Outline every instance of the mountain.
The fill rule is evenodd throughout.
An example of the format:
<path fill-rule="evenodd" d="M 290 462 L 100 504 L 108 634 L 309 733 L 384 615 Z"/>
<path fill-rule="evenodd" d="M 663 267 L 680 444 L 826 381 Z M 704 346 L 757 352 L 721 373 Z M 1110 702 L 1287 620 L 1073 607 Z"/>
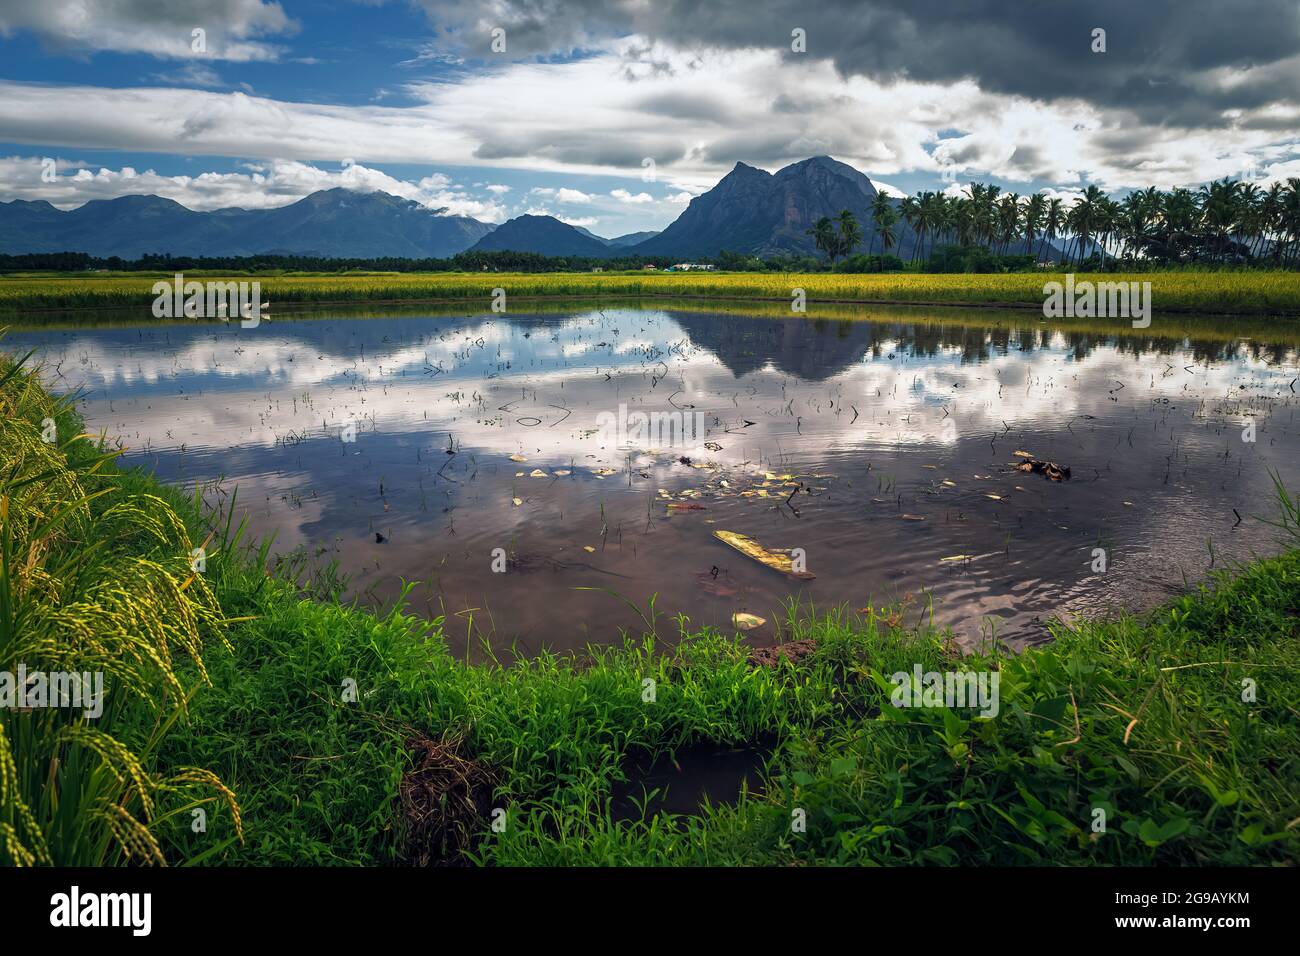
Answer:
<path fill-rule="evenodd" d="M 610 239 L 605 241 L 609 246 L 619 248 L 633 246 L 648 239 L 658 235 L 658 231 L 651 230 L 631 233 Z"/>
<path fill-rule="evenodd" d="M 146 253 L 200 256 L 237 256 L 273 252 L 330 257 L 370 257 L 445 258 L 467 249 L 494 229 L 491 225 L 463 216 L 453 216 L 383 192 L 360 193 L 338 188 L 316 192 L 288 206 L 256 210 L 229 208 L 200 213 L 158 196 L 128 196 L 110 200 L 93 200 L 76 209 L 64 212 L 44 202 L 0 202 L 0 253 L 83 252 L 102 257 L 136 258 Z"/>
<path fill-rule="evenodd" d="M 472 247 L 470 251 L 500 251 L 531 252 L 552 256 L 608 257 L 612 252 L 606 241 L 550 216 L 524 215 L 507 221 L 482 238 Z"/>
<path fill-rule="evenodd" d="M 610 248 L 623 248 L 635 245 L 658 234 L 658 231 L 651 230 L 631 233 L 609 239 L 600 236 L 581 226 L 573 226 L 578 232 L 601 243 Z"/>
<path fill-rule="evenodd" d="M 852 167 L 822 155 L 788 166 L 773 174 L 739 162 L 714 188 L 692 200 L 685 211 L 661 233 L 632 247 L 635 254 L 693 257 L 716 256 L 720 250 L 759 255 L 816 254 L 815 245 L 807 232 L 821 217 L 835 217 L 848 208 L 863 227 L 865 251 L 873 223 L 870 208 L 877 191 L 867 176 Z M 901 250 L 904 255 L 910 254 L 910 245 Z"/>

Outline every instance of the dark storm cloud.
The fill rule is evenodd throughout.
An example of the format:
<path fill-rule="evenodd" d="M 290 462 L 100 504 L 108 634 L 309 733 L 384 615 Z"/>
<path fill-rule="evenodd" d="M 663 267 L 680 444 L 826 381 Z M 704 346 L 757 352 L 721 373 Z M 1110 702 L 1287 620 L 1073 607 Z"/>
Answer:
<path fill-rule="evenodd" d="M 973 77 L 984 90 L 1047 100 L 1074 96 L 1101 106 L 1133 109 L 1146 121 L 1188 126 L 1223 125 L 1225 111 L 1300 99 L 1295 66 L 1281 61 L 1300 55 L 1300 5 L 1294 0 L 1069 0 L 830 0 L 813 4 L 800 0 L 739 0 L 702 4 L 695 0 L 497 0 L 427 1 L 430 18 L 453 40 L 472 50 L 494 25 L 506 29 L 511 56 L 568 51 L 607 38 L 635 33 L 685 49 L 704 47 L 773 47 L 789 51 L 793 28 L 806 30 L 807 56 L 831 60 L 843 74 L 946 83 Z M 1206 71 L 1271 66 L 1244 83 L 1222 83 Z M 1106 53 L 1092 53 L 1092 29 L 1106 29 Z"/>

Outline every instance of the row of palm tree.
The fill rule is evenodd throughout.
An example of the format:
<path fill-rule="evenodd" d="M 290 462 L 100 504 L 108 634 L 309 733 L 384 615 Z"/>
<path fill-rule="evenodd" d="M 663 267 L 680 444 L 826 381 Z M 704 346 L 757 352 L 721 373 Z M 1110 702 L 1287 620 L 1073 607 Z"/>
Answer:
<path fill-rule="evenodd" d="M 1104 265 L 1108 257 L 1175 262 L 1264 260 L 1283 265 L 1300 265 L 1300 177 L 1263 187 L 1226 178 L 1194 190 L 1179 188 L 1163 192 L 1155 187 L 1131 192 L 1118 202 L 1091 184 L 1071 203 L 1039 192 L 1024 198 L 1015 193 L 1002 193 L 999 186 L 973 183 L 965 196 L 926 191 L 895 201 L 878 192 L 871 209 L 876 223 L 870 242 L 879 234 L 884 252 L 897 242 L 892 232 L 900 217 L 916 237 L 912 257 L 926 258 L 937 244 L 981 245 L 1002 255 L 1012 248 L 1034 252 L 1041 261 L 1045 249 L 1063 239 L 1059 254 L 1054 248 L 1047 258 L 1075 263 L 1098 255 Z"/>

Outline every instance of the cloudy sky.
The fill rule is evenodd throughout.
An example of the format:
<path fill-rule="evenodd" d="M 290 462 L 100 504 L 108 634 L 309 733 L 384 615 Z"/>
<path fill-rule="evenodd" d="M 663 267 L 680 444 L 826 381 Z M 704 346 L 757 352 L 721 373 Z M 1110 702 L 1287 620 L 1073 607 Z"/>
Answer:
<path fill-rule="evenodd" d="M 551 214 L 606 236 L 663 227 L 739 161 L 771 170 L 812 155 L 831 154 L 895 190 L 952 189 L 983 180 L 1023 194 L 1042 188 L 1067 194 L 1090 182 L 1116 193 L 1142 186 L 1194 185 L 1226 175 L 1264 182 L 1300 174 L 1300 5 L 1293 0 L 723 0 L 608 0 L 602 3 L 559 0 L 0 0 L 0 200 L 45 198 L 62 207 L 130 193 L 158 193 L 197 209 L 279 206 L 331 185 L 379 189 L 495 223 L 526 212 Z"/>

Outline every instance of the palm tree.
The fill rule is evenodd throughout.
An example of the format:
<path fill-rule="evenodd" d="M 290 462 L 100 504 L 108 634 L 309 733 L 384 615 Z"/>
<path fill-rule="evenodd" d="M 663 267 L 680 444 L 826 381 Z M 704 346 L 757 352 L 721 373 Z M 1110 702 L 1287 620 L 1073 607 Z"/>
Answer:
<path fill-rule="evenodd" d="M 851 255 L 853 250 L 860 244 L 862 236 L 861 230 L 855 217 L 850 210 L 844 209 L 838 218 L 839 233 L 838 251 L 844 255 Z"/>
<path fill-rule="evenodd" d="M 1035 192 L 1026 202 L 1022 221 L 1027 251 L 1032 251 L 1034 239 L 1042 228 L 1046 211 L 1046 198 L 1040 193 Z"/>
<path fill-rule="evenodd" d="M 917 241 L 916 241 L 911 261 L 915 261 L 917 253 L 920 248 L 924 229 L 922 222 L 923 216 L 921 204 L 923 194 L 918 192 L 916 197 L 905 197 L 900 200 L 899 212 L 903 221 L 912 229 Z"/>
<path fill-rule="evenodd" d="M 839 237 L 831 220 L 827 217 L 823 217 L 818 220 L 813 229 L 807 230 L 807 234 L 813 236 L 816 248 L 825 252 L 829 258 L 832 265 L 838 253 Z"/>
<path fill-rule="evenodd" d="M 895 214 L 895 223 L 897 219 L 892 201 L 885 193 L 877 191 L 871 207 L 871 212 L 873 223 L 872 245 L 876 235 L 879 231 L 880 220 L 882 215 Z"/>
<path fill-rule="evenodd" d="M 894 243 L 895 239 L 893 228 L 899 220 L 899 214 L 891 204 L 885 206 L 878 214 L 873 211 L 882 242 L 882 252 L 887 253 Z"/>
<path fill-rule="evenodd" d="M 1048 200 L 1044 223 L 1044 231 L 1043 236 L 1044 242 L 1054 243 L 1064 222 L 1062 200 L 1058 196 Z M 1040 259 L 1042 250 L 1040 243 Z"/>
<path fill-rule="evenodd" d="M 1089 185 L 1071 208 L 1067 221 L 1075 236 L 1076 249 L 1079 254 L 1081 264 L 1084 260 L 1084 253 L 1102 221 L 1102 204 L 1107 198 L 1097 185 Z"/>

